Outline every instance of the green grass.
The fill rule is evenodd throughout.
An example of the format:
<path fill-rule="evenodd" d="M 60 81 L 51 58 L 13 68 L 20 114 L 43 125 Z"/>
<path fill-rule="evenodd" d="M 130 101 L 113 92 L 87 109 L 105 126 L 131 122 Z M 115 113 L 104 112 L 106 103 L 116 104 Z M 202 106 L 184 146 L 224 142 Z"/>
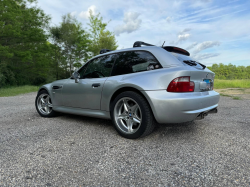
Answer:
<path fill-rule="evenodd" d="M 235 96 L 231 98 L 235 99 L 233 100 L 240 100 L 242 98 Z"/>
<path fill-rule="evenodd" d="M 4 88 L 0 88 L 0 97 L 16 96 L 17 95 L 31 92 L 35 92 L 38 91 L 39 87 L 37 86 L 32 86 L 26 85 L 24 86 L 12 87 Z"/>
<path fill-rule="evenodd" d="M 236 96 L 233 96 L 221 93 L 220 95 L 222 96 L 229 97 L 230 97 L 235 100 L 241 100 L 241 98 Z"/>
<path fill-rule="evenodd" d="M 215 79 L 214 82 L 214 88 L 216 89 L 231 88 L 250 88 L 250 79 L 240 80 L 225 80 Z"/>
<path fill-rule="evenodd" d="M 223 96 L 228 97 L 232 97 L 229 95 L 221 93 L 220 95 Z"/>

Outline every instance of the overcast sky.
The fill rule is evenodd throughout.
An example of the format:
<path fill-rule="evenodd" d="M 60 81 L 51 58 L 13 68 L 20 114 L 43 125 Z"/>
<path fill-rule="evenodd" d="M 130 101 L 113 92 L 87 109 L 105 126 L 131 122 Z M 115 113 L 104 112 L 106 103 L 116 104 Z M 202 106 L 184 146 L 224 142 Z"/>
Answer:
<path fill-rule="evenodd" d="M 96 15 L 99 11 L 105 22 L 111 20 L 107 28 L 115 34 L 119 45 L 119 49 L 132 47 L 135 41 L 142 41 L 160 46 L 165 41 L 165 46 L 177 46 L 188 50 L 194 58 L 207 65 L 215 63 L 219 63 L 250 66 L 250 0 L 160 0 L 156 1 L 152 0 L 86 0 L 38 0 L 38 6 L 52 17 L 52 24 L 56 25 L 60 23 L 62 15 L 69 13 L 74 15 L 82 22 L 84 27 L 87 27 L 88 17 L 90 8 Z"/>

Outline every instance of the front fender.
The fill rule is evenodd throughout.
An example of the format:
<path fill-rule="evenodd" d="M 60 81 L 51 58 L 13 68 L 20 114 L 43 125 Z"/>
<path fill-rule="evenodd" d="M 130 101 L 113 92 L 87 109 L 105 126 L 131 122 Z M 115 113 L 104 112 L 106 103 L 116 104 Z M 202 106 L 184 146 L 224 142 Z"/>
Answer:
<path fill-rule="evenodd" d="M 40 91 L 45 90 L 49 93 L 51 100 L 54 105 L 55 101 L 55 97 L 54 99 L 55 96 L 52 92 L 52 83 L 48 83 L 50 84 L 46 84 L 40 87 L 37 93 L 37 95 Z"/>
<path fill-rule="evenodd" d="M 50 97 L 52 94 L 52 87 L 51 83 L 47 84 L 46 84 L 40 87 L 37 93 L 37 95 L 40 91 L 45 90 L 49 93 Z"/>

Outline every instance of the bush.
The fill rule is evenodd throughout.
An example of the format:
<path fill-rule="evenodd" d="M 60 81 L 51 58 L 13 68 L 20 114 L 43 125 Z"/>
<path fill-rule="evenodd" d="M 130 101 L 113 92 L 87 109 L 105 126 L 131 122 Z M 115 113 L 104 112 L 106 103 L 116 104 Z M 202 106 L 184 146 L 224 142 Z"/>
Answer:
<path fill-rule="evenodd" d="M 214 82 L 214 88 L 216 89 L 231 88 L 250 88 L 250 79 L 240 80 L 225 80 L 215 79 Z"/>

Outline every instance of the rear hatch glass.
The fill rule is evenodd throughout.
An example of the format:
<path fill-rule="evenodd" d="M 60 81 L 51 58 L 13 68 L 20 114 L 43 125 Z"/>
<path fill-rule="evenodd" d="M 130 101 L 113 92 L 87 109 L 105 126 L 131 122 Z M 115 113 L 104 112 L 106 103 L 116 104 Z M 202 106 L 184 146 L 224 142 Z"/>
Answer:
<path fill-rule="evenodd" d="M 193 59 L 192 57 L 176 53 L 172 52 L 170 53 L 174 56 L 185 65 L 192 66 L 198 69 L 205 69 L 206 67 L 206 66 Z"/>

